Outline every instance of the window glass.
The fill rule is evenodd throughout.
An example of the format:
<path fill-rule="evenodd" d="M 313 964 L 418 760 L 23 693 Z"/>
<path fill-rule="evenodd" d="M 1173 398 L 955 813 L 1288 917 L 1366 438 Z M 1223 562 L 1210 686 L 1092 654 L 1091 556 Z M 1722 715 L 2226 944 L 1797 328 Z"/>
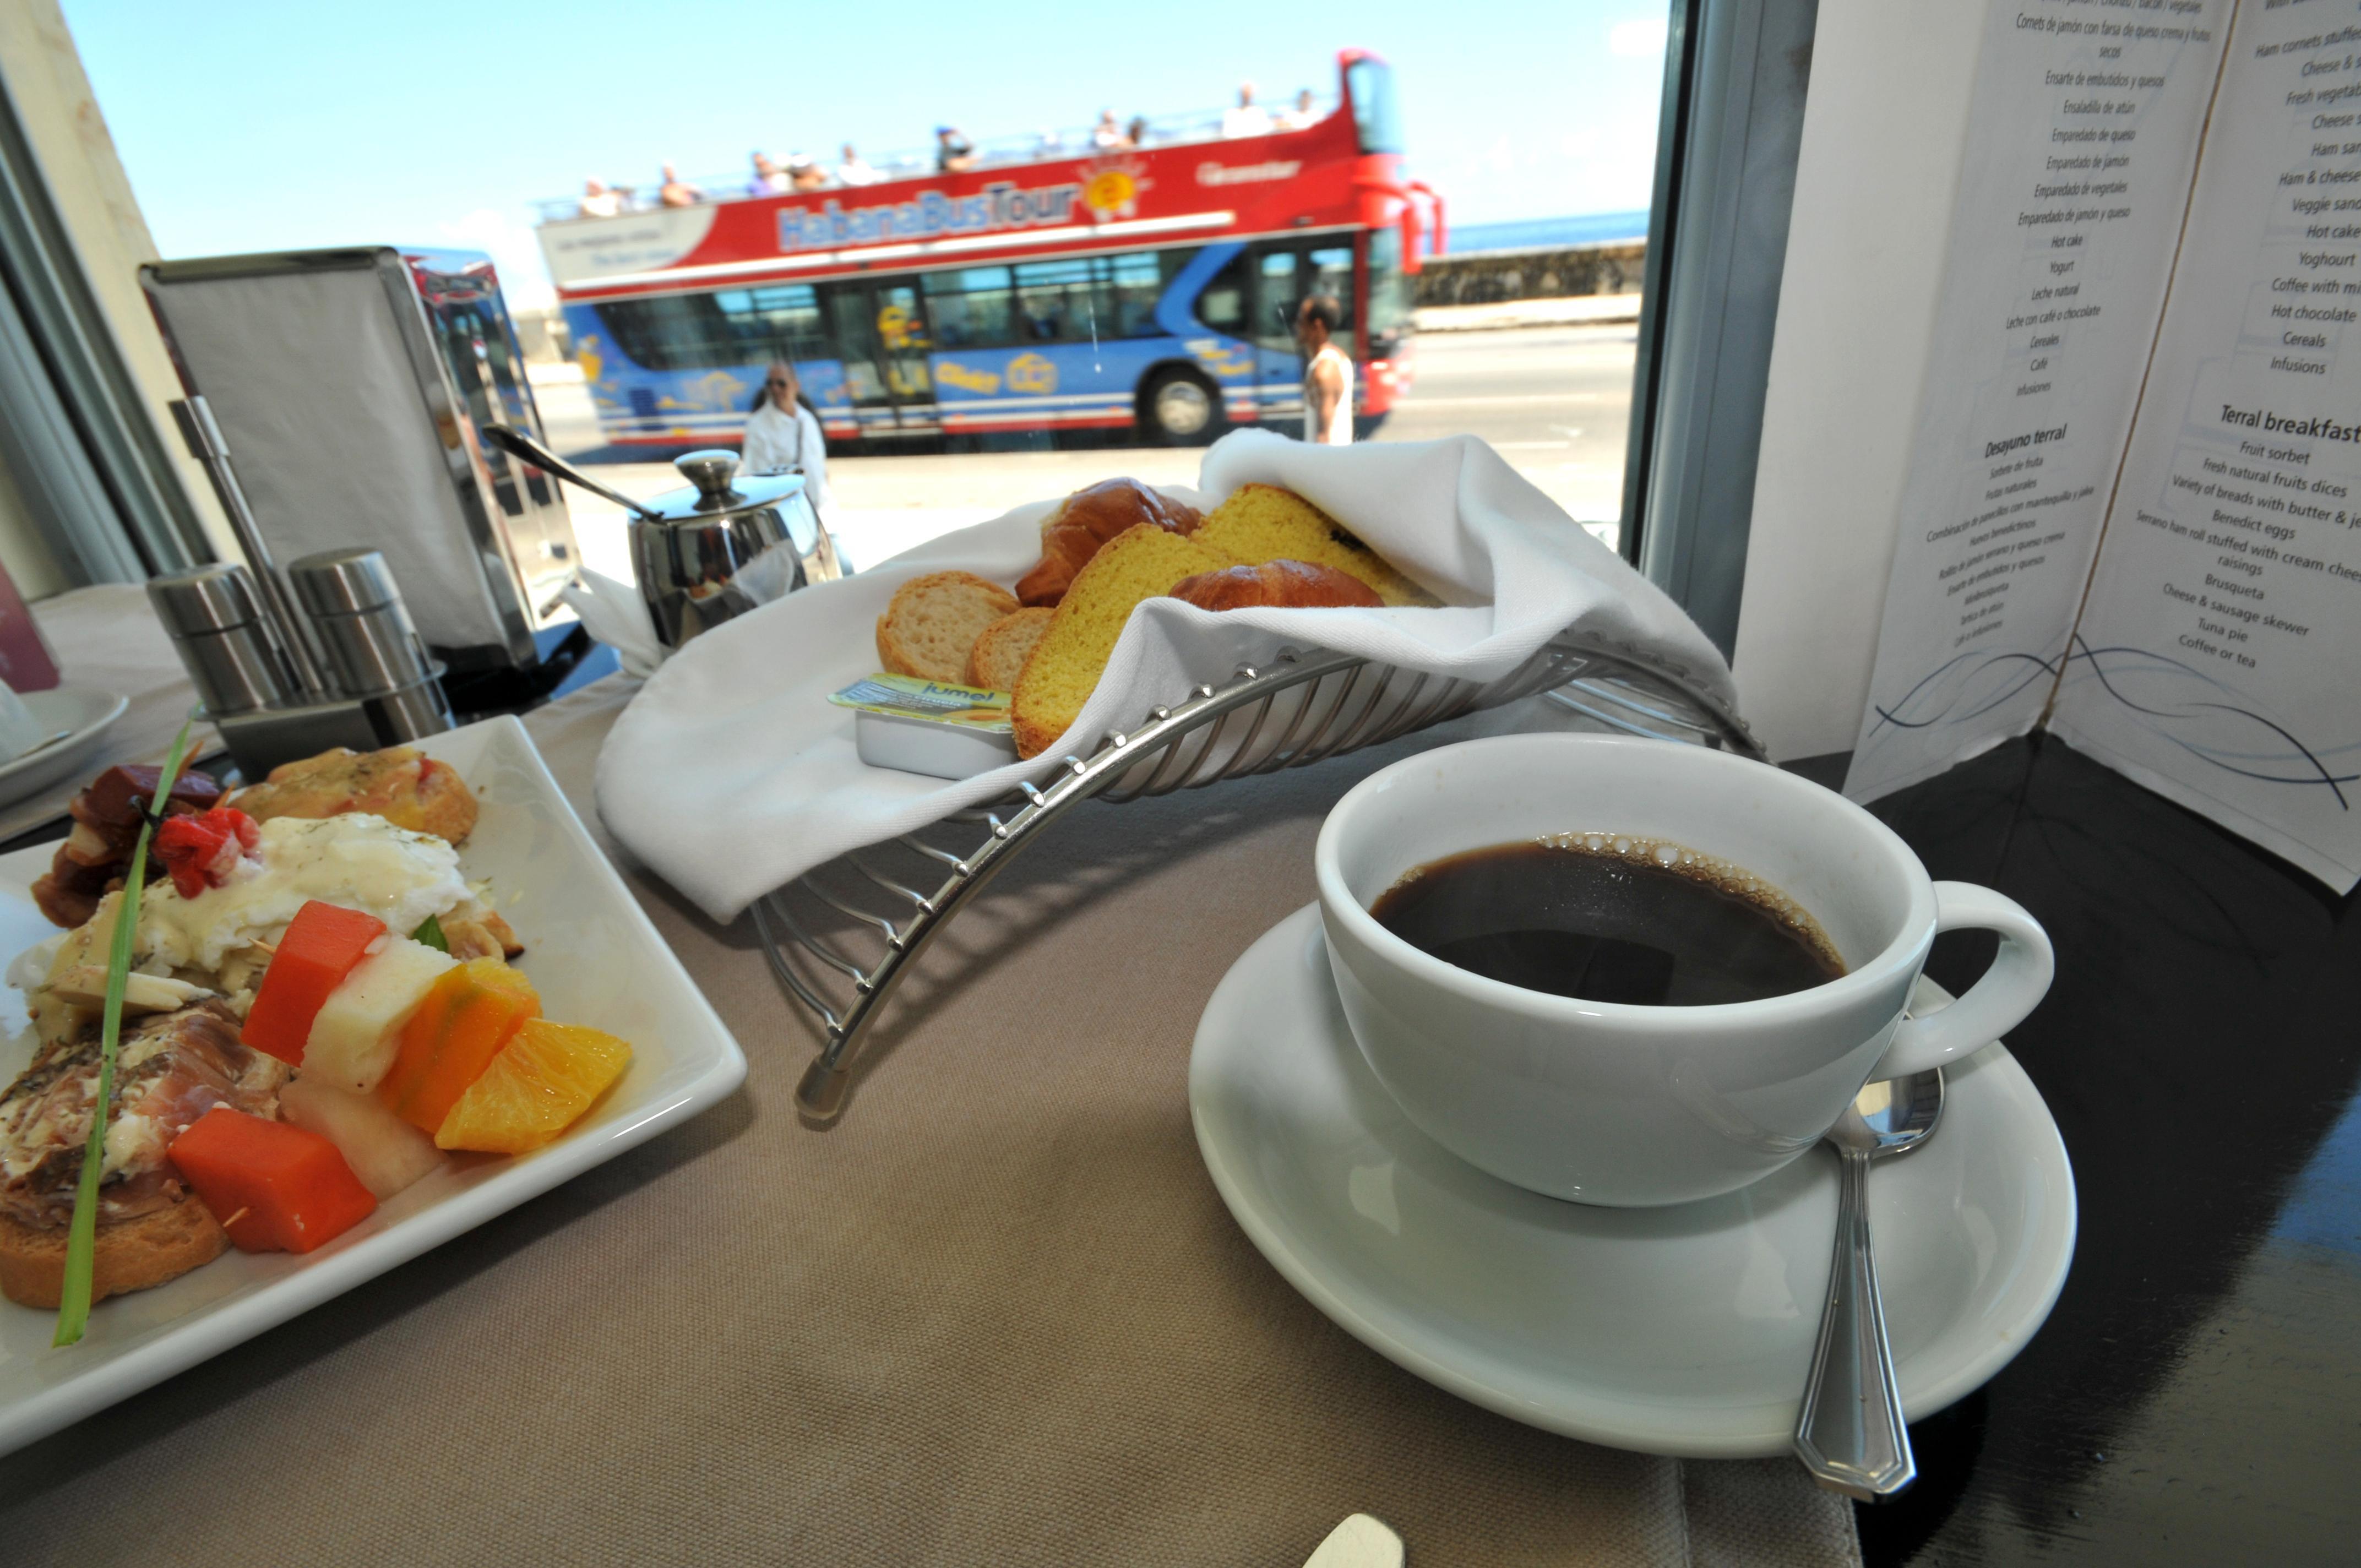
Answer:
<path fill-rule="evenodd" d="M 1257 300 L 1252 323 L 1254 337 L 1260 345 L 1284 352 L 1294 347 L 1293 318 L 1301 295 L 1299 286 L 1300 257 L 1294 248 L 1264 251 L 1257 258 Z"/>
<path fill-rule="evenodd" d="M 794 361 L 830 356 L 814 288 L 807 284 L 768 285 L 747 291 L 748 306 L 734 323 L 741 339 L 750 339 L 759 351 L 753 357 L 765 360 L 783 356 Z"/>
<path fill-rule="evenodd" d="M 650 370 L 730 367 L 759 364 L 780 356 L 797 361 L 832 356 L 811 285 L 796 284 L 741 290 L 600 302 L 593 309 L 625 356 Z"/>
<path fill-rule="evenodd" d="M 1089 258 L 1024 263 L 1016 267 L 1014 326 L 1016 341 L 1027 343 L 1086 342 L 1111 334 L 1109 324 L 1103 323 L 1093 275 L 1099 270 Z"/>
<path fill-rule="evenodd" d="M 1400 265 L 1402 248 L 1400 230 L 1389 226 L 1369 232 L 1367 250 L 1368 300 L 1367 320 L 1369 356 L 1374 359 L 1390 358 L 1396 352 L 1411 319 L 1411 282 Z"/>
<path fill-rule="evenodd" d="M 971 349 L 1072 342 L 1159 335 L 1154 312 L 1164 291 L 1198 252 L 1191 247 L 963 269 L 928 273 L 923 280 L 928 314 L 940 347 Z"/>
<path fill-rule="evenodd" d="M 1196 299 L 1194 315 L 1209 329 L 1233 335 L 1245 335 L 1248 311 L 1248 258 L 1251 252 L 1242 249 L 1209 280 Z"/>
<path fill-rule="evenodd" d="M 858 407 L 887 402 L 886 389 L 878 368 L 879 348 L 871 291 L 864 287 L 838 287 L 830 290 L 838 339 L 840 345 L 844 380 L 849 398 Z"/>
<path fill-rule="evenodd" d="M 1400 153 L 1402 148 L 1390 68 L 1377 60 L 1363 59 L 1347 66 L 1345 74 L 1355 116 L 1359 149 L 1365 153 Z"/>
<path fill-rule="evenodd" d="M 1155 308 L 1167 284 L 1190 252 L 1137 252 L 1107 258 L 1105 264 L 1112 279 L 1113 323 L 1109 335 L 1129 337 L 1156 335 L 1160 330 L 1155 323 Z"/>
<path fill-rule="evenodd" d="M 1349 340 L 1355 317 L 1353 250 L 1349 242 L 1313 248 L 1307 253 L 1305 295 L 1325 294 L 1335 299 L 1341 307 L 1345 326 L 1339 335 Z"/>
<path fill-rule="evenodd" d="M 1009 342 L 1010 269 L 1005 267 L 989 267 L 928 274 L 923 281 L 937 344 L 946 349 L 998 346 Z"/>

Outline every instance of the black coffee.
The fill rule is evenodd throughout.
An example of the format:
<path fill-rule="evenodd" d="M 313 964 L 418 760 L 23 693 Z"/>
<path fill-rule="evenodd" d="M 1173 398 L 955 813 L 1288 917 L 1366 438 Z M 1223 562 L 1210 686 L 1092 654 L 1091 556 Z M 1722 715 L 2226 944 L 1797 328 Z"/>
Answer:
<path fill-rule="evenodd" d="M 1520 987 L 1596 1002 L 1678 1006 L 1747 1002 L 1806 989 L 1842 976 L 1845 968 L 1816 922 L 1779 893 L 1741 871 L 1668 844 L 1593 834 L 1500 845 L 1448 857 L 1420 867 L 1380 895 L 1370 911 L 1379 923 L 1411 944 L 1460 968 Z"/>

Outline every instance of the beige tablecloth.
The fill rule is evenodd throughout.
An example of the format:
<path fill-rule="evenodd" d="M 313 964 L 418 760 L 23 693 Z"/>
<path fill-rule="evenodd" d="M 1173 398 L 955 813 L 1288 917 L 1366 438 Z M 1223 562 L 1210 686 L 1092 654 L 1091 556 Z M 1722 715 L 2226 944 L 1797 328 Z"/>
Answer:
<path fill-rule="evenodd" d="M 1414 1564 L 1856 1564 L 1850 1506 L 1814 1488 L 1790 1462 L 1682 1464 L 1563 1440 L 1477 1409 L 1394 1366 L 1332 1324 L 1272 1271 L 1226 1214 L 1195 1152 L 1184 1086 L 1192 1028 L 1215 982 L 1253 938 L 1312 896 L 1309 849 L 1326 806 L 1392 749 L 1292 775 L 1074 815 L 960 916 L 890 1015 L 846 1119 L 824 1132 L 799 1122 L 790 1094 L 818 1040 L 776 989 L 744 923 L 720 930 L 627 865 L 642 900 L 748 1051 L 745 1090 L 705 1116 L 252 1343 L 0 1463 L 0 1558 L 12 1564 L 207 1563 L 1197 1563 L 1293 1568 L 1346 1513 L 1371 1510 L 1403 1533 Z M 611 678 L 527 720 L 585 817 L 595 750 L 631 688 Z"/>

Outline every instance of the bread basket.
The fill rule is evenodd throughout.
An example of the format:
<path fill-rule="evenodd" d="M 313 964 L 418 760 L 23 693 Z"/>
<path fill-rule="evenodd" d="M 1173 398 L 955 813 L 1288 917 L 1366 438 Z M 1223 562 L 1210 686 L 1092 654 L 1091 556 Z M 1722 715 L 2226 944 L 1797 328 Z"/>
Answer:
<path fill-rule="evenodd" d="M 960 909 L 1069 808 L 1092 798 L 1117 803 L 1317 762 L 1543 692 L 1591 727 L 1722 748 L 1762 761 L 1765 754 L 1741 718 L 1682 669 L 1632 647 L 1570 634 L 1552 641 L 1506 675 L 1483 683 L 1436 676 L 1323 650 L 1284 650 L 1267 668 L 1242 668 L 1221 685 L 1200 685 L 1179 706 L 1152 707 L 1133 730 L 1106 734 L 1088 754 L 1068 754 L 1047 784 L 1024 784 L 1002 800 L 958 813 L 928 828 L 843 854 L 756 901 L 752 909 L 765 956 L 785 991 L 817 1017 L 826 1040 L 797 1085 L 796 1108 L 810 1122 L 827 1124 L 843 1113 L 866 1035 L 915 961 Z"/>

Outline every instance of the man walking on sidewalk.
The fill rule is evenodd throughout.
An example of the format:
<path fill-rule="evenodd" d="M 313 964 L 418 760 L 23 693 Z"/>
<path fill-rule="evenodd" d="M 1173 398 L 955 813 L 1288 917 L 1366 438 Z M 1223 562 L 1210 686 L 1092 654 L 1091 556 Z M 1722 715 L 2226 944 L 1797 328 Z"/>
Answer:
<path fill-rule="evenodd" d="M 1351 444 L 1353 437 L 1354 367 L 1349 356 L 1332 340 L 1344 324 L 1343 310 L 1337 299 L 1328 295 L 1311 295 L 1302 301 L 1296 318 L 1296 334 L 1307 359 L 1302 386 L 1305 409 L 1304 440 L 1311 443 L 1342 445 Z"/>

